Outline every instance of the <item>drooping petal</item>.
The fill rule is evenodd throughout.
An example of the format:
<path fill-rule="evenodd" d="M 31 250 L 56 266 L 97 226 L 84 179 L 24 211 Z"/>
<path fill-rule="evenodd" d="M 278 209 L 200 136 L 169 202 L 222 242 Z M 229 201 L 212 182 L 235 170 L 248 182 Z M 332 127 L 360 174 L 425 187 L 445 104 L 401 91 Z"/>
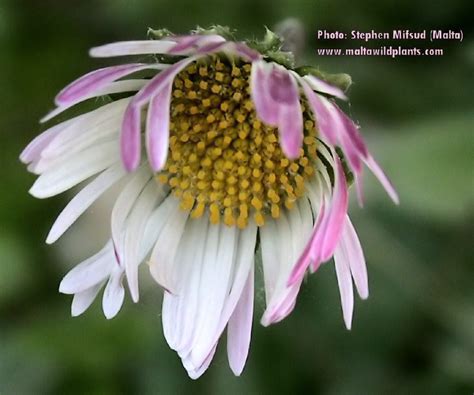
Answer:
<path fill-rule="evenodd" d="M 344 252 L 337 248 L 334 254 L 335 266 L 338 284 L 339 288 L 344 321 L 347 329 L 351 329 L 352 318 L 353 312 L 354 302 L 352 281 L 350 269 L 349 264 L 345 255 Z"/>
<path fill-rule="evenodd" d="M 297 203 L 297 208 L 288 212 L 287 216 L 282 215 L 277 220 L 269 219 L 260 231 L 266 300 L 266 309 L 261 320 L 262 325 L 267 326 L 283 319 L 291 312 L 295 304 L 302 278 L 289 287 L 288 282 L 292 270 L 307 242 L 310 237 L 312 223 L 310 206 L 307 199 L 300 199 Z"/>
<path fill-rule="evenodd" d="M 196 313 L 196 307 L 198 303 L 198 292 L 204 250 L 208 236 L 208 218 L 192 219 L 187 222 L 182 237 L 180 234 L 179 246 L 174 253 L 169 277 L 173 278 L 174 282 L 174 294 L 165 291 L 163 299 L 162 315 L 163 331 L 166 339 L 170 347 L 176 350 L 178 345 L 183 343 L 184 336 L 189 333 L 190 329 L 194 326 L 194 320 Z M 216 240 L 216 227 L 211 227 L 214 233 L 211 236 L 212 240 Z M 210 255 L 210 251 L 206 254 Z"/>
<path fill-rule="evenodd" d="M 333 114 L 327 106 L 328 102 L 324 102 L 322 97 L 315 93 L 304 80 L 300 79 L 300 83 L 302 86 L 316 119 L 319 131 L 323 139 L 333 146 L 336 146 L 338 142 L 338 133 L 339 121 L 335 119 Z"/>
<path fill-rule="evenodd" d="M 247 360 L 250 344 L 253 314 L 254 292 L 254 271 L 252 267 L 250 272 L 240 299 L 228 323 L 227 336 L 227 351 L 230 368 L 236 376 L 240 376 Z"/>
<path fill-rule="evenodd" d="M 398 205 L 399 203 L 399 198 L 397 193 L 391 182 L 385 174 L 381 168 L 375 160 L 370 154 L 365 161 L 367 166 L 376 177 L 382 185 L 394 203 Z"/>
<path fill-rule="evenodd" d="M 161 218 L 164 231 L 160 232 L 157 238 L 151 254 L 149 265 L 150 269 L 150 273 L 155 281 L 167 291 L 173 293 L 178 293 L 176 281 L 178 281 L 173 271 L 178 270 L 174 267 L 176 256 L 180 243 L 188 218 L 188 214 L 179 208 L 180 203 L 174 196 L 170 196 L 165 201 L 158 209 L 158 214 Z"/>
<path fill-rule="evenodd" d="M 93 302 L 97 296 L 99 292 L 105 283 L 106 282 L 102 282 L 91 287 L 74 295 L 73 300 L 71 306 L 71 316 L 74 317 L 78 316 L 84 313 L 90 306 Z"/>
<path fill-rule="evenodd" d="M 339 158 L 335 155 L 335 182 L 333 193 L 329 215 L 327 217 L 327 221 L 323 223 L 325 236 L 322 241 L 321 252 L 321 260 L 324 261 L 328 260 L 333 254 L 341 235 L 345 222 L 345 217 L 347 213 L 348 205 L 348 190 L 343 168 Z"/>
<path fill-rule="evenodd" d="M 218 226 L 218 243 L 217 252 L 213 259 L 203 259 L 202 263 L 201 276 L 198 291 L 198 304 L 197 308 L 194 328 L 190 335 L 190 342 L 186 347 L 185 343 L 181 344 L 188 349 L 195 364 L 198 365 L 204 361 L 211 349 L 212 344 L 209 344 L 208 339 L 211 339 L 218 329 L 224 305 L 231 286 L 232 276 L 236 259 L 235 255 L 237 239 L 237 231 L 236 227 L 229 227 L 222 224 Z"/>
<path fill-rule="evenodd" d="M 115 263 L 113 252 L 112 242 L 108 242 L 99 252 L 76 266 L 64 277 L 60 284 L 59 289 L 60 292 L 66 294 L 73 294 L 80 293 L 104 281 L 111 273 Z"/>
<path fill-rule="evenodd" d="M 145 227 L 150 214 L 156 206 L 164 197 L 164 191 L 161 185 L 158 185 L 153 179 L 147 184 L 138 198 L 128 218 L 125 230 L 123 252 L 123 266 L 124 266 L 132 300 L 137 303 L 139 298 L 138 279 L 138 267 L 142 260 L 140 252 L 141 241 L 145 231 Z"/>
<path fill-rule="evenodd" d="M 68 204 L 63 210 L 54 223 L 46 239 L 46 243 L 50 244 L 55 242 L 77 219 L 84 211 L 102 195 L 105 191 L 122 178 L 125 174 L 120 163 L 117 164 L 109 168 L 98 176 L 78 193 Z"/>
<path fill-rule="evenodd" d="M 123 277 L 123 270 L 116 265 L 112 273 L 106 286 L 104 291 L 102 305 L 104 314 L 107 319 L 111 319 L 115 317 L 119 311 L 123 303 L 125 294 L 124 288 L 122 283 Z"/>
<path fill-rule="evenodd" d="M 313 264 L 315 271 L 321 262 L 320 258 L 321 254 L 320 252 L 324 235 L 324 224 L 328 215 L 328 210 L 325 201 L 324 191 L 320 180 L 317 178 L 313 181 L 314 186 L 309 183 L 308 188 L 313 192 L 308 195 L 313 208 L 313 212 L 317 215 L 313 229 L 309 240 L 300 254 L 292 270 L 288 280 L 288 286 L 293 285 L 302 280 L 304 274 L 310 265 Z"/>
<path fill-rule="evenodd" d="M 193 369 L 192 365 L 186 363 L 187 361 L 185 358 L 183 361 L 183 365 L 187 370 L 189 377 L 194 380 L 198 379 L 208 368 L 215 354 L 217 346 L 217 344 L 216 344 L 208 355 L 204 361 L 199 367 L 194 367 Z"/>
<path fill-rule="evenodd" d="M 345 253 L 348 259 L 351 273 L 359 295 L 362 299 L 366 299 L 369 295 L 368 284 L 368 278 L 366 264 L 362 248 L 358 237 L 353 225 L 347 215 L 346 217 L 346 222 L 343 235 L 343 238 Z"/>
<path fill-rule="evenodd" d="M 70 84 L 61 91 L 56 97 L 55 101 L 58 106 L 65 106 L 71 103 L 76 103 L 80 100 L 103 88 L 112 82 L 132 73 L 149 68 L 163 68 L 156 64 L 152 64 L 134 63 L 108 67 L 93 71 L 81 77 Z"/>
<path fill-rule="evenodd" d="M 123 233 L 126 221 L 137 199 L 148 182 L 151 178 L 152 174 L 149 170 L 146 165 L 142 165 L 137 172 L 130 176 L 130 180 L 121 192 L 114 205 L 111 216 L 111 232 L 115 250 L 121 261 L 123 258 Z"/>
<path fill-rule="evenodd" d="M 168 153 L 169 137 L 170 107 L 172 85 L 171 83 L 164 86 L 152 99 L 149 106 L 146 132 L 148 157 L 152 169 L 156 172 L 160 171 L 165 165 Z"/>

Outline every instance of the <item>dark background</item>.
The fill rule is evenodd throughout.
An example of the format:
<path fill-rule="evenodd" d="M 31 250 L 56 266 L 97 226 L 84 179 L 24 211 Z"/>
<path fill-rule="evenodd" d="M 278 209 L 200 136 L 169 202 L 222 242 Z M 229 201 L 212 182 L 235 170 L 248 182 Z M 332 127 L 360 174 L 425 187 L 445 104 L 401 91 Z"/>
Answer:
<path fill-rule="evenodd" d="M 471 1 L 455 0 L 437 3 L 430 0 L 360 1 L 324 0 L 319 1 L 245 0 L 231 2 L 183 0 L 102 0 L 98 1 L 0 0 L 0 139 L 1 143 L 0 242 L 0 394 L 118 394 L 122 393 L 291 394 L 296 393 L 341 394 L 472 394 L 474 387 L 474 352 L 473 221 L 474 217 L 473 136 L 474 115 L 473 98 L 474 45 Z M 136 306 L 128 301 L 116 319 L 107 322 L 97 302 L 83 317 L 72 319 L 69 314 L 70 298 L 57 293 L 58 283 L 68 268 L 88 256 L 100 243 L 108 230 L 107 198 L 95 205 L 54 247 L 43 244 L 49 228 L 68 198 L 68 194 L 39 202 L 26 193 L 34 179 L 16 159 L 24 145 L 41 130 L 37 120 L 52 108 L 53 95 L 72 79 L 107 62 L 87 58 L 87 48 L 110 41 L 145 38 L 147 27 L 166 28 L 179 32 L 216 23 L 235 27 L 242 38 L 263 35 L 263 25 L 270 26 L 289 16 L 300 18 L 307 31 L 305 62 L 318 65 L 326 71 L 351 73 L 355 84 L 350 88 L 351 105 L 345 109 L 360 123 L 369 145 L 397 186 L 401 200 L 400 208 L 392 205 L 371 176 L 367 176 L 367 207 L 352 206 L 352 216 L 365 249 L 369 270 L 371 297 L 365 302 L 357 301 L 352 332 L 344 329 L 333 265 L 328 263 L 305 283 L 294 313 L 284 322 L 265 329 L 257 323 L 263 310 L 263 288 L 258 286 L 252 348 L 243 377 L 234 379 L 226 363 L 225 348 L 221 346 L 208 372 L 197 383 L 189 380 L 176 355 L 167 346 L 161 332 L 159 290 L 149 286 Z M 425 29 L 464 29 L 464 42 L 450 41 L 436 43 L 446 51 L 442 57 L 383 58 L 379 57 L 316 57 L 316 46 L 343 48 L 364 43 L 316 41 L 317 29 L 348 31 L 389 31 L 400 28 L 418 31 Z M 426 47 L 429 43 L 387 43 L 385 44 Z"/>

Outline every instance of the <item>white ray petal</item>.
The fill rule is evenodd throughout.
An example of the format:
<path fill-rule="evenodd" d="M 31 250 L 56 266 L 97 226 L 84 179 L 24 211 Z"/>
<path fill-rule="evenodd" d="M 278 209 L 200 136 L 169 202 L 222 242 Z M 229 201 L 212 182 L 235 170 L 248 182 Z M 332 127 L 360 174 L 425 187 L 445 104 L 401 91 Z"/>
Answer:
<path fill-rule="evenodd" d="M 125 227 L 125 223 L 130 212 L 136 200 L 152 176 L 151 172 L 146 164 L 144 164 L 132 175 L 130 180 L 119 195 L 114 205 L 111 216 L 111 228 L 112 238 L 115 248 L 120 260 L 123 260 L 123 234 Z"/>
<path fill-rule="evenodd" d="M 108 242 L 103 249 L 91 257 L 85 260 L 73 268 L 62 280 L 59 287 L 59 292 L 67 294 L 74 294 L 82 292 L 105 280 L 111 273 L 116 263 L 113 251 L 112 243 Z"/>
<path fill-rule="evenodd" d="M 71 306 L 71 315 L 74 317 L 78 316 L 84 313 L 90 306 L 93 302 L 97 296 L 99 292 L 105 283 L 106 282 L 102 282 L 95 285 L 94 286 L 83 291 L 75 294 Z"/>
<path fill-rule="evenodd" d="M 169 215 L 164 218 L 164 228 L 166 231 L 160 233 L 151 254 L 150 261 L 150 272 L 155 281 L 167 290 L 174 293 L 177 293 L 175 281 L 173 274 L 176 254 L 177 253 L 181 238 L 185 229 L 186 222 L 188 218 L 188 213 L 180 209 L 178 199 L 173 196 L 169 196 L 171 206 L 169 210 Z"/>
<path fill-rule="evenodd" d="M 351 273 L 347 257 L 342 249 L 338 247 L 335 252 L 334 255 L 335 266 L 340 295 L 344 321 L 347 329 L 351 329 L 352 318 L 354 305 L 353 289 Z"/>
<path fill-rule="evenodd" d="M 227 336 L 227 351 L 230 368 L 236 376 L 240 376 L 247 360 L 250 344 L 253 314 L 254 292 L 254 271 L 251 267 L 248 278 L 240 299 L 228 323 Z"/>
<path fill-rule="evenodd" d="M 198 365 L 203 362 L 212 348 L 212 339 L 218 328 L 224 305 L 230 290 L 233 270 L 235 265 L 236 257 L 237 232 L 236 227 L 231 227 L 221 224 L 219 227 L 219 243 L 217 255 L 214 261 L 210 260 L 203 260 L 203 265 L 199 290 L 199 299 L 198 312 L 194 336 L 191 346 L 191 356 L 194 363 Z"/>
<path fill-rule="evenodd" d="M 147 54 L 166 54 L 170 49 L 176 45 L 176 43 L 172 41 L 160 40 L 142 40 L 140 41 L 129 41 L 112 43 L 93 48 L 89 52 L 91 57 L 108 57 L 123 56 Z"/>
<path fill-rule="evenodd" d="M 125 174 L 122 164 L 119 162 L 109 168 L 98 176 L 78 193 L 68 204 L 57 218 L 50 231 L 47 238 L 46 243 L 50 244 L 55 242 L 77 219 L 84 212 L 109 188 L 115 183 L 119 181 Z"/>
<path fill-rule="evenodd" d="M 356 232 L 350 220 L 349 216 L 346 216 L 346 222 L 343 237 L 345 253 L 348 259 L 351 272 L 359 295 L 362 299 L 366 299 L 369 294 L 367 269 L 362 247 Z"/>
<path fill-rule="evenodd" d="M 53 196 L 63 192 L 83 181 L 89 177 L 111 166 L 117 161 L 118 155 L 118 149 L 117 142 L 108 142 L 90 148 L 86 151 L 72 155 L 66 162 L 51 169 L 42 174 L 36 181 L 29 191 L 32 195 L 38 198 L 45 198 Z"/>
<path fill-rule="evenodd" d="M 111 275 L 104 291 L 103 299 L 102 304 L 104 314 L 107 319 L 111 319 L 116 316 L 120 309 L 123 303 L 125 293 L 124 288 L 122 283 L 123 277 L 123 270 L 116 265 Z"/>
<path fill-rule="evenodd" d="M 208 219 L 206 218 L 192 219 L 187 222 L 183 232 L 179 236 L 179 247 L 175 251 L 168 255 L 168 259 L 172 259 L 172 263 L 168 265 L 169 269 L 168 277 L 174 281 L 173 294 L 166 290 L 163 298 L 162 319 L 164 335 L 170 347 L 174 350 L 181 337 L 183 321 L 178 319 L 185 307 L 184 300 L 191 295 L 190 303 L 196 305 L 198 296 L 196 287 L 192 286 L 198 283 L 207 236 Z M 188 311 L 192 312 L 191 305 L 188 305 Z M 158 265 L 164 263 L 162 260 Z"/>
<path fill-rule="evenodd" d="M 72 152 L 76 152 L 90 145 L 99 140 L 116 135 L 117 141 L 119 133 L 123 114 L 127 105 L 129 104 L 131 98 L 125 98 L 102 106 L 98 109 L 79 117 L 60 133 L 55 138 L 42 153 L 42 158 L 55 158 L 65 154 L 69 156 Z"/>
<path fill-rule="evenodd" d="M 131 212 L 126 227 L 123 254 L 124 260 L 123 265 L 125 269 L 131 296 L 134 302 L 137 302 L 139 298 L 138 281 L 138 267 L 142 260 L 140 249 L 145 230 L 145 226 L 152 211 L 155 207 L 164 197 L 164 191 L 161 185 L 158 185 L 154 180 L 150 180 L 139 197 Z"/>
<path fill-rule="evenodd" d="M 267 302 L 267 307 L 262 318 L 262 325 L 268 325 L 280 321 L 288 315 L 294 307 L 301 282 L 301 279 L 289 287 L 288 284 L 292 270 L 310 237 L 312 228 L 312 221 L 311 208 L 307 199 L 300 199 L 297 204 L 296 208 L 288 212 L 287 216 L 281 216 L 275 223 L 276 230 L 270 235 L 264 235 L 265 229 L 261 230 L 262 240 L 262 251 L 267 250 L 266 256 L 268 256 L 268 249 L 277 247 L 277 266 L 276 273 L 270 273 L 270 276 L 276 276 L 273 292 Z M 264 271 L 265 278 L 267 276 L 268 268 L 272 262 L 264 262 Z M 273 237 L 273 247 L 270 243 Z"/>

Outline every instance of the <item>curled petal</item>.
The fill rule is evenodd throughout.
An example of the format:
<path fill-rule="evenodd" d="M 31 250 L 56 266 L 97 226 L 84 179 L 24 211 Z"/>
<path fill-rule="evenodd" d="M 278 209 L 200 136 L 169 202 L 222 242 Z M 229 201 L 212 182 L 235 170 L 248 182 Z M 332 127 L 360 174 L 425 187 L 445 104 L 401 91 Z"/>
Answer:
<path fill-rule="evenodd" d="M 272 126 L 277 126 L 279 117 L 279 106 L 274 106 L 269 98 L 268 89 L 269 67 L 264 61 L 257 61 L 252 64 L 251 77 L 251 92 L 253 101 L 258 117 L 264 122 Z"/>
<path fill-rule="evenodd" d="M 120 138 L 121 156 L 125 169 L 130 172 L 136 170 L 140 163 L 141 155 L 141 138 L 140 134 L 141 130 L 141 108 L 132 102 L 125 111 L 123 119 Z"/>

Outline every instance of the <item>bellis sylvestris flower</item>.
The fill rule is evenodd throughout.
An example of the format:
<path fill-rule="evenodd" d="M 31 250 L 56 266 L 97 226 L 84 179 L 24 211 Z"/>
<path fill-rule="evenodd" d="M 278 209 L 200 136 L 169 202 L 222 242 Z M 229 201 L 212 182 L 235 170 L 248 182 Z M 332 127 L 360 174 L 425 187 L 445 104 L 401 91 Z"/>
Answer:
<path fill-rule="evenodd" d="M 94 110 L 53 126 L 34 139 L 21 154 L 21 159 L 38 178 L 29 192 L 38 199 L 54 196 L 86 180 L 86 184 L 61 212 L 47 238 L 47 244 L 56 241 L 94 201 L 113 185 L 121 181 L 123 186 L 113 206 L 110 239 L 101 251 L 73 268 L 61 282 L 60 292 L 73 295 L 72 316 L 82 315 L 103 288 L 102 304 L 105 317 L 111 318 L 118 314 L 124 299 L 126 281 L 133 302 L 139 299 L 138 269 L 141 263 L 147 262 L 151 276 L 164 290 L 162 317 L 164 334 L 170 347 L 177 351 L 190 377 L 197 378 L 208 368 L 221 335 L 227 328 L 227 350 L 230 367 L 237 376 L 242 372 L 248 354 L 253 316 L 255 253 L 260 254 L 263 267 L 266 307 L 261 322 L 265 326 L 280 321 L 292 311 L 305 273 L 316 271 L 320 265 L 333 257 L 345 324 L 350 329 L 353 309 L 353 283 L 362 299 L 368 296 L 367 272 L 360 242 L 348 215 L 348 181 L 353 178 L 360 202 L 362 198 L 361 177 L 364 164 L 371 170 L 394 201 L 398 202 L 396 192 L 369 152 L 355 124 L 335 103 L 346 98 L 343 89 L 317 74 L 293 67 L 290 54 L 279 50 L 282 41 L 269 31 L 262 42 L 245 43 L 233 40 L 224 28 L 215 28 L 208 31 L 200 29 L 185 37 L 157 31 L 153 40 L 114 43 L 91 49 L 94 58 L 139 55 L 147 61 L 102 68 L 79 78 L 61 91 L 55 99 L 57 108 L 42 120 L 47 121 L 84 100 L 105 96 L 111 97 L 112 101 Z"/>

